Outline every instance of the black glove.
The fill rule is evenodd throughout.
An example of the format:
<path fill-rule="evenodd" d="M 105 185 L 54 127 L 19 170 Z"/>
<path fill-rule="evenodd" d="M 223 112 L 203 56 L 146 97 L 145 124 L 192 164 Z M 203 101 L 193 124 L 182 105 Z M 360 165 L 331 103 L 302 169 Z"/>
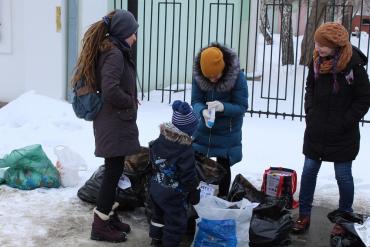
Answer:
<path fill-rule="evenodd" d="M 198 189 L 190 192 L 189 191 L 188 197 L 188 201 L 190 204 L 195 205 L 199 203 L 200 199 L 200 190 Z"/>

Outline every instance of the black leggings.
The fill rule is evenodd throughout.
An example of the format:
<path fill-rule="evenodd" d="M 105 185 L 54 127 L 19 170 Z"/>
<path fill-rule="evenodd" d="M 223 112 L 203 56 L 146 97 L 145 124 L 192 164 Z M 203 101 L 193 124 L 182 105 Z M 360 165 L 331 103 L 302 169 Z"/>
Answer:
<path fill-rule="evenodd" d="M 229 160 L 225 158 L 217 157 L 217 162 L 222 165 L 222 167 L 226 170 L 226 174 L 222 179 L 220 182 L 219 186 L 219 190 L 218 197 L 226 197 L 228 194 L 231 181 L 231 169 Z"/>
<path fill-rule="evenodd" d="M 97 210 L 102 213 L 108 215 L 112 209 L 113 204 L 115 200 L 117 184 L 123 172 L 124 167 L 124 163 L 125 157 L 105 158 L 105 167 L 103 180 L 99 192 L 97 202 Z"/>

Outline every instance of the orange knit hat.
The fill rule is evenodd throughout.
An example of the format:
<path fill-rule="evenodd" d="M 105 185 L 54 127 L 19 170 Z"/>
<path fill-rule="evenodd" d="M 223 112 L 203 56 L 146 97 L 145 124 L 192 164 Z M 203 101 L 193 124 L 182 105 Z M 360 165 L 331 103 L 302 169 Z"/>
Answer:
<path fill-rule="evenodd" d="M 225 65 L 223 58 L 223 54 L 221 50 L 219 48 L 215 47 L 211 47 L 204 49 L 201 53 L 200 60 L 200 64 L 201 70 L 204 76 L 208 78 L 217 76 L 223 72 Z"/>
<path fill-rule="evenodd" d="M 335 22 L 328 22 L 323 24 L 316 30 L 314 37 L 315 42 L 316 42 L 323 46 L 328 47 L 333 49 L 334 48 L 343 47 L 349 44 L 349 37 L 348 32 L 344 26 L 339 23 Z"/>

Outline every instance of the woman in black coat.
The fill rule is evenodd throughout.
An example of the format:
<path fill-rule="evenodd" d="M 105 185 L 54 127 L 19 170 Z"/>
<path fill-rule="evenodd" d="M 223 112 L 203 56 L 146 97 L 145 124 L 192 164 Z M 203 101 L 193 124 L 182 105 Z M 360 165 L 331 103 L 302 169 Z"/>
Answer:
<path fill-rule="evenodd" d="M 370 103 L 370 87 L 368 75 L 364 67 L 368 61 L 365 55 L 359 50 L 351 45 L 347 31 L 341 24 L 330 22 L 322 25 L 315 31 L 315 48 L 313 60 L 310 66 L 306 84 L 305 104 L 306 120 L 306 128 L 304 138 L 303 152 L 305 156 L 305 161 L 301 179 L 301 185 L 299 199 L 299 217 L 293 228 L 293 233 L 304 233 L 309 227 L 312 204 L 317 177 L 322 161 L 334 162 L 335 175 L 339 190 L 339 210 L 346 212 L 352 212 L 352 206 L 354 198 L 354 186 L 352 174 L 352 162 L 356 157 L 359 151 L 360 139 L 359 123 L 369 109 Z"/>
<path fill-rule="evenodd" d="M 97 200 L 97 206 L 94 210 L 94 221 L 92 225 L 91 239 L 113 242 L 122 242 L 126 240 L 126 235 L 130 230 L 130 226 L 120 221 L 115 211 L 119 203 L 114 203 L 117 185 L 123 171 L 125 156 L 139 152 L 138 128 L 136 122 L 138 105 L 137 95 L 135 65 L 131 57 L 131 47 L 135 42 L 138 25 L 134 17 L 130 12 L 123 10 L 115 10 L 91 26 L 84 35 L 83 46 L 76 68 L 76 72 L 72 81 L 74 84 L 83 78 L 90 90 L 101 91 L 103 103 L 102 108 L 93 122 L 95 142 L 95 156 L 105 158 L 105 169 L 104 176 Z"/>

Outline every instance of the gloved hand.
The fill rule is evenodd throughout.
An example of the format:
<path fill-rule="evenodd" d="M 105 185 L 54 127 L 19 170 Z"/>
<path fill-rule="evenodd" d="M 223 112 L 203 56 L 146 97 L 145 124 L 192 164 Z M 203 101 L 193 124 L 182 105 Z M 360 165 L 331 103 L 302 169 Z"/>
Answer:
<path fill-rule="evenodd" d="M 196 190 L 189 192 L 188 197 L 188 202 L 193 205 L 195 205 L 199 203 L 200 199 L 200 191 L 201 190 L 197 189 Z"/>
<path fill-rule="evenodd" d="M 208 108 L 214 108 L 216 112 L 222 112 L 224 111 L 224 107 L 223 103 L 220 103 L 222 102 L 215 100 L 217 101 L 213 101 L 207 102 L 206 103 L 208 106 Z"/>

